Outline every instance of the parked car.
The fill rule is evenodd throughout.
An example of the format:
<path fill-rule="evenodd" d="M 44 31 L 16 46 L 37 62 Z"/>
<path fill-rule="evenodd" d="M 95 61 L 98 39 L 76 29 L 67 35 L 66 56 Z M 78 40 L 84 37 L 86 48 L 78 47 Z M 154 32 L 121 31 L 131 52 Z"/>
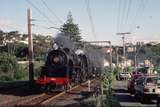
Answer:
<path fill-rule="evenodd" d="M 141 103 L 144 103 L 153 99 L 155 99 L 158 97 L 156 96 L 160 94 L 160 76 L 155 76 L 145 75 L 147 76 L 143 76 L 139 77 L 136 81 L 135 90 L 135 97 L 141 98 L 140 99 Z"/>
<path fill-rule="evenodd" d="M 143 74 L 133 74 L 132 73 L 131 78 L 128 82 L 127 89 L 128 87 L 128 92 L 132 94 L 136 93 L 135 92 L 135 85 L 136 79 L 140 77 L 141 76 L 143 76 Z"/>
<path fill-rule="evenodd" d="M 130 78 L 131 78 L 131 76 L 129 72 L 123 72 L 122 74 L 121 72 L 119 78 L 120 76 L 120 80 L 126 80 Z"/>

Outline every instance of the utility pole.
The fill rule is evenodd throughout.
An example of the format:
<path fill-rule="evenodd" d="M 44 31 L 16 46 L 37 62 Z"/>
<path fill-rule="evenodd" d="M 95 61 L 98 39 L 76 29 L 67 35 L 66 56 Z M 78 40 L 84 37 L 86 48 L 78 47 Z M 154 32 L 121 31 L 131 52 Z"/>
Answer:
<path fill-rule="evenodd" d="M 117 33 L 117 35 L 122 35 L 123 47 L 123 53 L 124 61 L 124 65 L 126 65 L 127 67 L 126 58 L 125 45 L 125 35 L 128 34 L 132 34 L 129 32 L 126 32 L 122 33 Z"/>
<path fill-rule="evenodd" d="M 31 9 L 29 8 L 27 9 L 28 23 L 28 48 L 29 58 L 28 56 L 29 60 L 29 81 L 31 85 L 33 84 L 34 80 L 33 64 L 33 47 L 32 34 L 31 26 L 32 26 L 31 22 L 32 20 L 32 16 Z"/>
<path fill-rule="evenodd" d="M 117 45 L 115 52 L 116 50 L 116 67 L 118 71 L 118 75 L 116 77 L 117 80 L 120 80 L 120 78 L 119 75 L 120 77 L 119 73 L 120 75 L 119 70 L 119 54 L 118 53 L 119 47 Z"/>
<path fill-rule="evenodd" d="M 138 60 L 137 59 L 139 52 L 143 45 L 143 42 L 137 42 L 135 45 L 135 62 L 134 60 L 135 64 L 135 69 L 137 73 Z"/>
<path fill-rule="evenodd" d="M 118 51 L 118 47 L 116 47 L 116 64 L 117 68 L 119 64 L 119 58 Z"/>
<path fill-rule="evenodd" d="M 112 59 L 112 48 L 111 41 L 108 41 L 110 49 L 110 67 L 112 72 L 113 72 Z"/>
<path fill-rule="evenodd" d="M 135 57 L 134 62 L 136 64 L 134 64 L 136 72 L 137 74 L 137 47 L 136 45 L 134 49 L 135 53 Z"/>

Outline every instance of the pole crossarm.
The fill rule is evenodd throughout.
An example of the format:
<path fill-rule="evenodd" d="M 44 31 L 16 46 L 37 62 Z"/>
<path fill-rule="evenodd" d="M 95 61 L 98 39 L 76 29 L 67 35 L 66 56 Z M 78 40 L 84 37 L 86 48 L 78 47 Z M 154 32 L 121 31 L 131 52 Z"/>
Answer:
<path fill-rule="evenodd" d="M 111 41 L 88 41 L 85 43 L 109 43 L 110 45 Z"/>
<path fill-rule="evenodd" d="M 94 44 L 107 43 L 110 45 L 111 45 L 111 41 L 83 41 L 80 43 L 76 42 L 75 44 L 84 44 L 85 45 L 90 44 Z"/>
<path fill-rule="evenodd" d="M 55 27 L 48 27 L 48 29 L 55 29 L 61 31 L 61 28 Z"/>
<path fill-rule="evenodd" d="M 79 44 L 85 45 L 90 44 L 94 43 L 93 44 L 106 43 L 108 43 L 111 47 L 111 41 L 83 41 L 81 42 L 74 42 L 74 44 L 81 45 Z"/>
<path fill-rule="evenodd" d="M 125 32 L 121 33 L 115 33 L 118 35 L 122 35 L 131 34 L 131 32 Z"/>

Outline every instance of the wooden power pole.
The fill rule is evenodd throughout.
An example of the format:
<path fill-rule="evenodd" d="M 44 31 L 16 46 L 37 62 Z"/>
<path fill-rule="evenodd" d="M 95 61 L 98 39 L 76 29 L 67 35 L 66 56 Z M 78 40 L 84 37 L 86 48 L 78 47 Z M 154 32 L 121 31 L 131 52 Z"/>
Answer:
<path fill-rule="evenodd" d="M 32 24 L 31 23 L 32 19 L 32 15 L 31 10 L 29 7 L 27 11 L 28 21 L 28 49 L 29 57 L 28 55 L 29 61 L 29 80 L 31 84 L 34 82 L 34 78 L 33 67 L 33 47 L 32 34 L 32 30 L 31 28 Z"/>

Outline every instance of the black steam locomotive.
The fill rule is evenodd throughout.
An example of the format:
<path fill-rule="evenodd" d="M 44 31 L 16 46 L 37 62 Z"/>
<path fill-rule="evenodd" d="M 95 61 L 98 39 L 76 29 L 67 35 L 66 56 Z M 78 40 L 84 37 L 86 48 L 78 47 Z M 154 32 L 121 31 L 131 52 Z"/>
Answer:
<path fill-rule="evenodd" d="M 89 79 L 93 78 L 93 68 L 91 65 L 89 60 L 86 55 L 81 53 L 77 54 L 73 51 L 67 48 L 62 49 L 60 48 L 59 48 L 55 50 L 51 50 L 48 54 L 45 64 L 41 71 L 41 75 L 36 82 L 37 85 L 44 88 L 45 89 L 54 89 L 58 86 L 63 86 L 66 91 L 70 86 L 71 86 L 74 84 L 78 84 L 88 80 Z"/>

